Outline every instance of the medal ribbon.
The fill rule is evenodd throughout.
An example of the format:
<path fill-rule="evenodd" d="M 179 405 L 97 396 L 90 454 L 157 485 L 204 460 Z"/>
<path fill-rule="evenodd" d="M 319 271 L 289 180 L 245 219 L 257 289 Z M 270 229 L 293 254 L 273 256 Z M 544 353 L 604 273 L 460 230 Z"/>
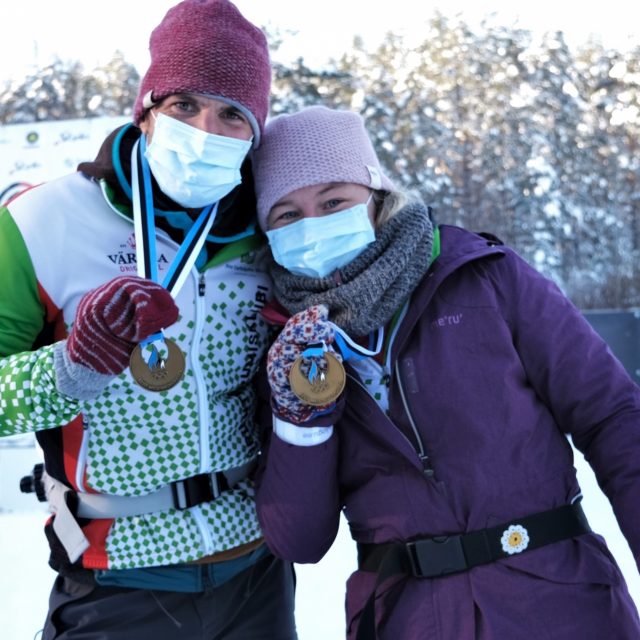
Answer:
<path fill-rule="evenodd" d="M 143 134 L 134 145 L 131 158 L 132 176 L 132 195 L 134 226 L 136 247 L 137 272 L 140 277 L 159 282 L 156 248 L 155 216 L 150 169 L 144 155 L 146 147 L 146 140 Z M 166 275 L 160 284 L 167 289 L 174 299 L 183 285 L 197 257 L 216 218 L 218 202 L 203 209 L 187 233 Z M 149 337 L 140 344 L 143 347 L 157 340 L 164 340 L 161 332 Z M 158 357 L 157 350 L 153 349 L 148 364 L 152 368 L 157 362 Z"/>
<path fill-rule="evenodd" d="M 301 356 L 311 360 L 311 362 L 308 377 L 309 382 L 313 384 L 318 375 L 318 365 L 317 367 L 318 358 L 322 358 L 324 354 L 328 349 L 323 340 L 322 342 L 309 344 L 301 354 Z"/>
<path fill-rule="evenodd" d="M 375 350 L 366 349 L 353 341 L 344 330 L 333 323 L 330 323 L 334 330 L 335 344 L 344 361 L 350 360 L 355 361 L 374 356 L 381 352 L 384 340 L 384 329 L 377 330 L 377 340 Z M 324 375 L 319 373 L 317 364 L 319 360 L 328 349 L 327 345 L 323 342 L 309 344 L 301 354 L 302 357 L 311 360 L 309 372 L 307 377 L 309 382 L 313 384 L 318 375 Z"/>
<path fill-rule="evenodd" d="M 132 154 L 133 211 L 138 275 L 159 283 L 155 239 L 155 218 L 151 182 L 151 174 L 148 164 L 144 158 L 146 143 L 144 135 L 135 143 Z M 187 233 L 169 270 L 161 284 L 175 297 L 183 285 L 198 255 L 215 220 L 218 206 L 218 202 L 203 209 Z M 143 176 L 140 184 L 139 175 Z"/>
<path fill-rule="evenodd" d="M 380 353 L 382 349 L 384 340 L 384 327 L 377 330 L 377 337 L 375 349 L 367 349 L 359 345 L 352 340 L 345 331 L 333 323 L 330 323 L 334 329 L 335 341 L 337 348 L 345 361 L 351 360 L 355 361 L 374 356 Z"/>

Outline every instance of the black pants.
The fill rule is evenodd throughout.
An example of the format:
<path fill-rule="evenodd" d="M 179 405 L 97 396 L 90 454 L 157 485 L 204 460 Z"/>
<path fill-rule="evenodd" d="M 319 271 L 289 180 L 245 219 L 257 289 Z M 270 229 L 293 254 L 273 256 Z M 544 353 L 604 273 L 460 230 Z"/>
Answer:
<path fill-rule="evenodd" d="M 184 593 L 86 585 L 58 576 L 51 593 L 48 614 L 41 640 L 297 640 L 294 613 L 295 591 L 295 577 L 292 565 L 269 555 L 219 587 L 196 593 Z"/>

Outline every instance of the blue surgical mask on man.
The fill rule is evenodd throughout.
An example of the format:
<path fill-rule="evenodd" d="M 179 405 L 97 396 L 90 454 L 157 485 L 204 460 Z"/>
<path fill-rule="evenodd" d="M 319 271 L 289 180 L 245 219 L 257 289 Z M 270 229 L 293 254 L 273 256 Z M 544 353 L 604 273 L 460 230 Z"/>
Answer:
<path fill-rule="evenodd" d="M 333 214 L 317 217 L 307 217 L 288 225 L 266 232 L 274 259 L 279 264 L 292 273 L 317 278 L 326 276 L 352 261 L 371 243 L 375 240 L 375 232 L 368 215 L 368 203 L 362 203 L 345 210 Z"/>
<path fill-rule="evenodd" d="M 251 141 L 211 134 L 163 114 L 154 115 L 156 121 L 151 141 L 145 153 L 150 168 L 161 190 L 174 201 L 187 208 L 199 208 L 218 201 L 233 190 L 241 181 L 240 167 L 251 147 Z"/>

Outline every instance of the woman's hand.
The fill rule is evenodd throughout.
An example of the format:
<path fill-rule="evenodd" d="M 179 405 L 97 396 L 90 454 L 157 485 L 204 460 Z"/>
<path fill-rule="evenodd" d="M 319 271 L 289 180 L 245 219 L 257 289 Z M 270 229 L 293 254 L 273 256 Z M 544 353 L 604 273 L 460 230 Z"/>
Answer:
<path fill-rule="evenodd" d="M 272 393 L 272 409 L 279 419 L 295 424 L 302 424 L 311 418 L 332 408 L 334 403 L 319 407 L 306 404 L 293 393 L 289 381 L 289 375 L 294 364 L 311 343 L 321 343 L 328 346 L 334 342 L 334 330 L 328 319 L 328 308 L 323 305 L 317 305 L 296 314 L 290 318 L 268 352 L 267 363 L 267 374 Z M 341 360 L 340 355 L 334 352 L 335 357 Z"/>

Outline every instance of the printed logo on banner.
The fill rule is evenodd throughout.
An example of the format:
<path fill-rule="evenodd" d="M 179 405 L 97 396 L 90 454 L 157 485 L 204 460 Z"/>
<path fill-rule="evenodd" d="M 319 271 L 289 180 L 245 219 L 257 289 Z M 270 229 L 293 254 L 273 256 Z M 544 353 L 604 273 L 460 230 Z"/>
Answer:
<path fill-rule="evenodd" d="M 25 137 L 25 141 L 26 141 L 28 147 L 32 147 L 36 146 L 39 141 L 40 136 L 38 132 L 36 131 L 29 131 Z"/>
<path fill-rule="evenodd" d="M 53 145 L 55 146 L 81 141 L 89 141 L 91 136 L 86 132 L 74 132 L 68 130 L 60 132 L 58 139 L 54 140 Z"/>
<path fill-rule="evenodd" d="M 115 129 L 130 122 L 130 117 L 122 116 L 105 116 L 58 121 L 42 121 L 31 123 L 0 125 L 0 185 L 9 185 L 15 182 L 27 182 L 31 184 L 39 184 L 75 171 L 80 163 L 94 159 L 106 135 Z"/>
<path fill-rule="evenodd" d="M 8 175 L 11 176 L 32 170 L 41 168 L 42 164 L 37 161 L 16 161 L 13 165 L 8 171 Z"/>

